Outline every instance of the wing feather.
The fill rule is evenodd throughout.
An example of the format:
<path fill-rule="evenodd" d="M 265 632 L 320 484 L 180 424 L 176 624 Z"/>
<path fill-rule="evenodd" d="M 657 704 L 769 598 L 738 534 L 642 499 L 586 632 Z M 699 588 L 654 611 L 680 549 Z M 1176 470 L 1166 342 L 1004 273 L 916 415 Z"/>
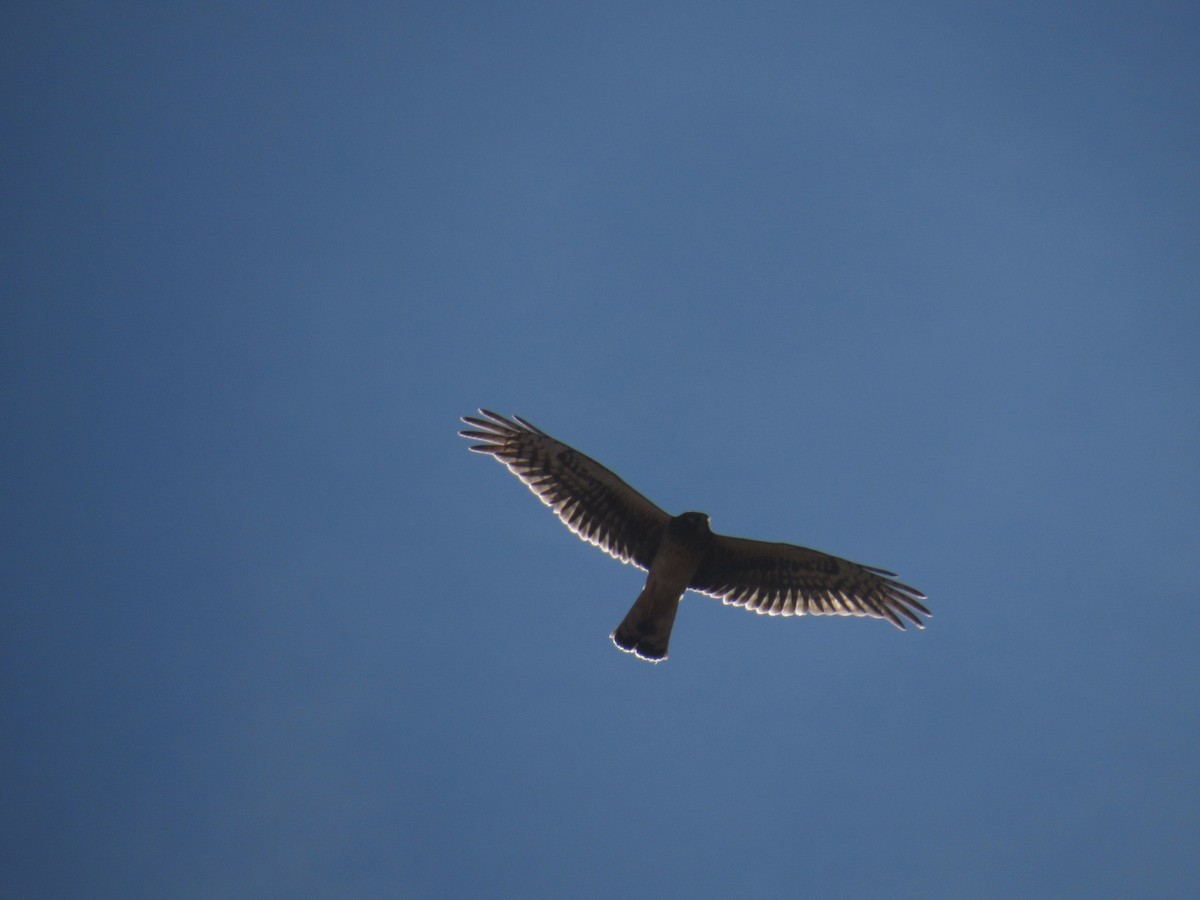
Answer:
<path fill-rule="evenodd" d="M 689 586 L 692 590 L 768 615 L 828 614 L 862 616 L 885 619 L 903 631 L 906 619 L 918 627 L 925 627 L 918 614 L 933 615 L 921 602 L 926 596 L 916 589 L 895 580 L 894 572 L 855 563 L 800 546 L 715 535 L 710 548 Z"/>
<path fill-rule="evenodd" d="M 477 442 L 470 450 L 492 455 L 523 481 L 559 518 L 573 533 L 618 559 L 648 569 L 671 517 L 599 463 L 550 436 L 522 418 L 514 416 L 512 420 L 485 409 L 479 409 L 482 417 L 464 416 L 463 421 L 473 427 L 459 433 L 464 437 Z"/>

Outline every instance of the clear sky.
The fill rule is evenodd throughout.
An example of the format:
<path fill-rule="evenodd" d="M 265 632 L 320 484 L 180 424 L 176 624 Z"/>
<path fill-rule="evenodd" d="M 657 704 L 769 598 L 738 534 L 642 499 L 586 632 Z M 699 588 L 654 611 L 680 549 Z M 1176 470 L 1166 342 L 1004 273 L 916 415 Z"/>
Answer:
<path fill-rule="evenodd" d="M 1184 3 L 815 3 L 19 4 L 5 12 L 0 57 L 2 521 L 0 580 L 0 895 L 7 897 L 840 897 L 1187 896 L 1200 891 L 1200 600 L 1195 578 L 1200 508 L 1200 6 Z M 705 510 L 719 532 L 799 543 L 893 570 L 928 594 L 934 617 L 922 633 L 864 619 L 768 619 L 689 594 L 665 664 L 654 667 L 615 650 L 608 640 L 643 578 L 574 538 L 515 478 L 457 438 L 458 417 L 480 405 L 524 417 L 609 466 L 668 511 Z"/>

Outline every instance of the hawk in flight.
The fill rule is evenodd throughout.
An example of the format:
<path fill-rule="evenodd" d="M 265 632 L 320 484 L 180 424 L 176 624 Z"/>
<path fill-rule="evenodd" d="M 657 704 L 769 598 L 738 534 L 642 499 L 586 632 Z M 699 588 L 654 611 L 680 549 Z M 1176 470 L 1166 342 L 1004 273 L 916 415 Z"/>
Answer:
<path fill-rule="evenodd" d="M 466 416 L 462 420 L 473 428 L 459 433 L 477 443 L 469 449 L 492 455 L 530 487 L 576 535 L 625 563 L 632 563 L 649 573 L 643 590 L 611 637 L 618 648 L 654 663 L 666 659 L 670 635 L 683 593 L 690 589 L 766 615 L 853 615 L 885 619 L 904 630 L 906 620 L 923 628 L 918 612 L 930 617 L 922 592 L 896 581 L 894 573 L 794 545 L 756 541 L 712 533 L 708 515 L 696 511 L 670 516 L 597 462 L 552 437 L 518 416 L 512 420 L 481 408 L 482 418 Z"/>

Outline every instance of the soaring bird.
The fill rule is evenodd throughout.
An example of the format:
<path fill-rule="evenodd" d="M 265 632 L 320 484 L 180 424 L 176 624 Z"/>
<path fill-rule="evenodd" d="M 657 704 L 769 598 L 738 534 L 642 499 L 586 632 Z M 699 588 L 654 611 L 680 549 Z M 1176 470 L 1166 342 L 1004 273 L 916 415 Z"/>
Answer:
<path fill-rule="evenodd" d="M 625 563 L 631 563 L 648 572 L 645 587 L 610 638 L 622 650 L 656 663 L 666 659 L 671 632 L 683 594 L 688 589 L 767 615 L 850 615 L 886 619 L 903 631 L 906 620 L 923 628 L 919 613 L 931 617 L 922 592 L 895 580 L 895 573 L 795 545 L 724 536 L 710 530 L 708 515 L 697 511 L 670 516 L 599 463 L 517 416 L 510 419 L 482 408 L 479 417 L 461 417 L 472 428 L 459 434 L 476 442 L 470 450 L 492 455 L 523 481 L 576 535 Z"/>

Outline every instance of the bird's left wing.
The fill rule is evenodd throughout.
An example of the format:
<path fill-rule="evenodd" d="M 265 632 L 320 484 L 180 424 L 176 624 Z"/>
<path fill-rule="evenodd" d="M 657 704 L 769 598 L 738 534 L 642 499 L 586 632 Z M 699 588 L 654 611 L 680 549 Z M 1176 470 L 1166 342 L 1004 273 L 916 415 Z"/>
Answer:
<path fill-rule="evenodd" d="M 919 627 L 924 627 L 918 613 L 933 615 L 920 601 L 926 599 L 924 593 L 894 580 L 894 572 L 855 563 L 800 546 L 715 535 L 710 548 L 690 583 L 690 589 L 763 614 L 788 616 L 810 614 L 867 616 L 886 619 L 899 628 L 905 629 L 904 617 Z"/>
<path fill-rule="evenodd" d="M 525 420 L 514 416 L 515 421 L 481 408 L 482 418 L 466 416 L 461 420 L 477 429 L 460 431 L 461 436 L 482 442 L 471 447 L 473 451 L 492 455 L 519 477 L 575 534 L 623 562 L 629 562 L 648 570 L 670 517 L 601 464 L 548 435 Z"/>

